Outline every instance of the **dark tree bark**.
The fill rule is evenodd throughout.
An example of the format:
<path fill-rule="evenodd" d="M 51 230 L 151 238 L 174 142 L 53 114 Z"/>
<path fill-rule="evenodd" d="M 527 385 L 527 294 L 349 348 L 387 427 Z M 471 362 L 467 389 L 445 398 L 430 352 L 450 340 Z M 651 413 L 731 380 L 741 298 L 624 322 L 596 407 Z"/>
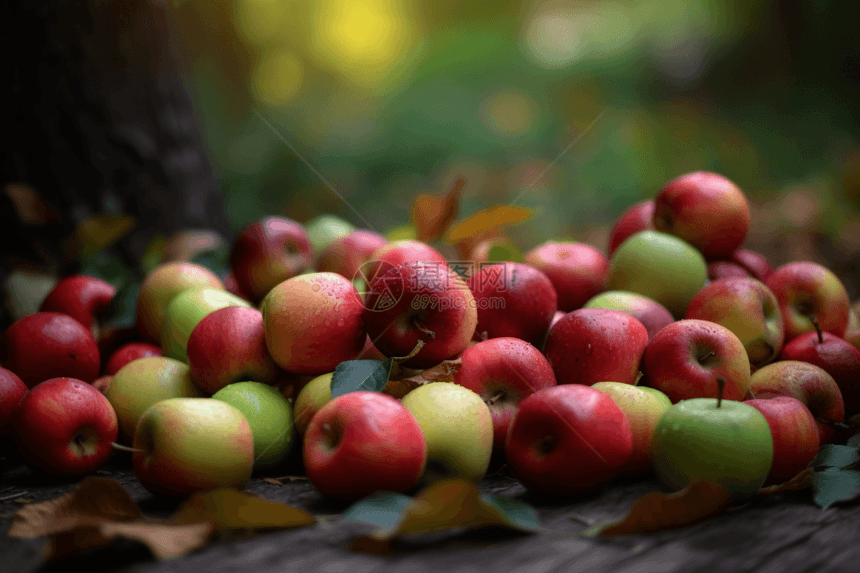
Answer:
<path fill-rule="evenodd" d="M 58 213 L 56 220 L 34 224 L 19 220 L 6 192 L 0 200 L 0 223 L 8 240 L 0 241 L 0 253 L 5 270 L 14 259 L 39 261 L 65 272 L 70 262 L 63 252 L 63 242 L 79 222 L 97 213 L 121 213 L 135 216 L 137 225 L 115 248 L 131 264 L 136 264 L 154 232 L 168 234 L 184 228 L 208 228 L 227 234 L 228 224 L 222 201 L 183 80 L 182 69 L 175 56 L 168 0 L 11 0 L 0 7 L 0 29 L 3 45 L 2 76 L 12 100 L 4 110 L 6 119 L 0 143 L 3 190 L 11 183 L 27 183 Z"/>

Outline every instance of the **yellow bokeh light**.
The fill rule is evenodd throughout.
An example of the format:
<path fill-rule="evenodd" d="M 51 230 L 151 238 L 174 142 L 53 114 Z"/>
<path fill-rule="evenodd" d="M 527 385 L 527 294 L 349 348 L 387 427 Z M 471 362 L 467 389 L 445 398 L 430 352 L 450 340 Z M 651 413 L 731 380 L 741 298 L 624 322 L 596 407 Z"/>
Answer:
<path fill-rule="evenodd" d="M 273 107 L 285 104 L 297 94 L 302 85 L 304 77 L 304 67 L 300 59 L 293 52 L 277 49 L 265 52 L 257 64 L 252 81 L 253 96 L 262 104 Z"/>
<path fill-rule="evenodd" d="M 415 26 L 409 16 L 407 2 L 392 0 L 328 0 L 317 3 L 314 18 L 313 50 L 325 65 L 333 67 L 346 75 L 357 84 L 374 85 L 387 75 L 397 63 L 408 55 L 416 40 Z"/>
<path fill-rule="evenodd" d="M 516 137 L 526 134 L 534 127 L 537 113 L 537 104 L 526 94 L 518 90 L 510 89 L 505 89 L 490 96 L 483 105 L 483 114 L 484 123 L 496 134 L 507 137 Z"/>
<path fill-rule="evenodd" d="M 263 44 L 277 37 L 279 33 L 283 33 L 284 15 L 289 13 L 294 9 L 293 2 L 285 0 L 237 0 L 234 4 L 240 30 L 249 41 L 258 44 Z"/>

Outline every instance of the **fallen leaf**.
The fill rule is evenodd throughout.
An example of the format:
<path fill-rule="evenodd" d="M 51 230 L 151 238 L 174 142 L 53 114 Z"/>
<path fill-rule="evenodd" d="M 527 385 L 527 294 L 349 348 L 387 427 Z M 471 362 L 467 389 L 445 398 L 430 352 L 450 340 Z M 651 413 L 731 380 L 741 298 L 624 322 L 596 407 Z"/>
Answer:
<path fill-rule="evenodd" d="M 33 187 L 22 183 L 11 183 L 6 186 L 5 191 L 7 196 L 14 206 L 18 219 L 24 223 L 35 225 L 42 225 L 59 221 L 59 216 L 56 210 L 45 201 Z"/>
<path fill-rule="evenodd" d="M 731 500 L 731 493 L 721 486 L 708 480 L 696 479 L 685 488 L 677 492 L 669 494 L 658 492 L 650 492 L 634 502 L 626 516 L 617 521 L 597 523 L 580 534 L 587 537 L 608 537 L 618 535 L 648 533 L 690 525 L 720 514 L 728 508 Z"/>
<path fill-rule="evenodd" d="M 93 216 L 79 223 L 73 236 L 73 242 L 77 249 L 78 255 L 86 257 L 99 252 L 111 246 L 128 233 L 135 225 L 135 218 L 128 215 L 105 214 Z"/>
<path fill-rule="evenodd" d="M 813 499 L 815 503 L 824 509 L 826 509 L 835 503 L 855 500 L 860 494 L 860 471 L 831 468 L 824 471 L 815 472 L 813 476 Z"/>
<path fill-rule="evenodd" d="M 534 211 L 524 207 L 509 205 L 499 205 L 478 212 L 458 223 L 449 231 L 446 241 L 450 244 L 454 244 L 472 237 L 484 235 L 497 229 L 526 221 L 534 217 Z"/>
<path fill-rule="evenodd" d="M 267 478 L 263 478 L 263 481 L 267 483 L 280 486 L 284 483 L 278 479 L 269 477 L 265 477 Z"/>
<path fill-rule="evenodd" d="M 369 534 L 355 539 L 350 545 L 351 550 L 361 552 L 383 554 L 391 550 L 396 539 L 403 536 L 446 530 L 479 528 L 491 526 L 500 526 L 524 532 L 535 532 L 540 528 L 536 511 L 528 505 L 518 501 L 484 494 L 470 481 L 455 479 L 439 480 L 422 490 L 410 503 L 406 504 L 396 522 L 391 514 L 394 509 L 386 506 L 381 514 L 384 523 L 394 523 L 393 525 L 380 527 Z M 352 510 L 352 515 L 361 515 L 361 511 Z M 395 500 L 397 505 L 403 502 Z"/>
<path fill-rule="evenodd" d="M 465 179 L 461 177 L 456 180 L 447 194 L 443 197 L 437 197 L 429 195 L 421 195 L 415 200 L 412 210 L 412 225 L 416 231 L 417 240 L 427 242 L 435 240 L 443 236 L 448 228 L 457 216 L 459 211 L 460 194 L 465 184 Z"/>
<path fill-rule="evenodd" d="M 172 525 L 210 522 L 219 530 L 248 529 L 283 529 L 311 525 L 316 522 L 315 518 L 305 511 L 283 503 L 269 500 L 230 488 L 221 488 L 194 494 L 188 498 L 168 521 Z"/>
<path fill-rule="evenodd" d="M 431 368 L 410 376 L 393 380 L 389 380 L 381 392 L 399 399 L 415 388 L 433 382 L 453 382 L 455 376 L 461 365 L 461 359 L 457 358 L 453 360 L 447 360 Z"/>
<path fill-rule="evenodd" d="M 774 494 L 783 493 L 804 489 L 813 485 L 813 479 L 814 471 L 812 467 L 808 467 L 786 482 L 760 489 L 758 493 L 758 498 L 764 498 Z"/>
<path fill-rule="evenodd" d="M 823 444 L 815 458 L 809 465 L 814 468 L 824 468 L 833 467 L 843 469 L 857 462 L 860 458 L 857 448 L 845 445 Z"/>
<path fill-rule="evenodd" d="M 392 369 L 393 359 L 383 361 L 367 359 L 345 361 L 338 364 L 332 376 L 331 385 L 331 397 L 335 398 L 344 394 L 361 390 L 365 391 L 380 392 L 385 388 Z"/>

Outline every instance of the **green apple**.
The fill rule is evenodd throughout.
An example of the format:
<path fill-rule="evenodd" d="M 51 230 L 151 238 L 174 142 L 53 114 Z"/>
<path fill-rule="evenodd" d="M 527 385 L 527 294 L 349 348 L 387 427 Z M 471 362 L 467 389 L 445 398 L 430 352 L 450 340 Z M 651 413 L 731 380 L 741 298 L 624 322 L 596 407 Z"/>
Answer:
<path fill-rule="evenodd" d="M 295 433 L 293 425 L 293 408 L 289 401 L 274 387 L 260 382 L 244 381 L 227 385 L 212 396 L 212 398 L 226 402 L 242 412 L 250 425 L 253 434 L 255 458 L 255 469 L 264 470 L 279 466 L 287 459 L 295 442 Z"/>
<path fill-rule="evenodd" d="M 333 372 L 317 376 L 304 386 L 296 398 L 294 406 L 295 420 L 295 428 L 300 435 L 304 435 L 306 429 L 315 413 L 331 400 L 331 383 Z"/>
<path fill-rule="evenodd" d="M 216 310 L 233 306 L 248 307 L 252 306 L 249 302 L 225 290 L 210 288 L 193 288 L 184 291 L 174 297 L 167 306 L 162 331 L 161 342 L 164 355 L 178 360 L 187 361 L 187 343 L 192 331 L 203 318 Z"/>
<path fill-rule="evenodd" d="M 157 402 L 143 414 L 134 436 L 133 446 L 137 450 L 133 456 L 134 471 L 141 484 L 153 493 L 175 496 L 184 496 L 199 491 L 225 487 L 242 488 L 250 478 L 254 465 L 254 442 L 251 427 L 241 412 L 227 403 L 209 398 L 174 398 Z"/>
<path fill-rule="evenodd" d="M 106 392 L 106 396 L 116 412 L 120 428 L 120 434 L 126 442 L 130 443 L 134 435 L 136 425 L 145 411 L 154 404 L 166 399 L 184 397 L 201 397 L 206 395 L 192 382 L 188 365 L 180 361 L 166 357 L 148 357 L 135 360 L 122 367 L 114 376 Z"/>
<path fill-rule="evenodd" d="M 306 222 L 305 227 L 308 233 L 313 250 L 315 254 L 319 253 L 330 243 L 337 238 L 348 234 L 355 230 L 354 225 L 336 216 L 329 214 L 322 214 Z"/>
<path fill-rule="evenodd" d="M 696 478 L 707 478 L 726 488 L 738 499 L 748 498 L 761 488 L 768 476 L 773 458 L 773 441 L 767 420 L 757 409 L 745 403 L 729 400 L 719 401 L 713 398 L 695 398 L 682 401 L 668 408 L 657 425 L 651 445 L 651 453 L 655 471 L 661 482 L 670 490 L 681 490 Z"/>
<path fill-rule="evenodd" d="M 425 485 L 442 478 L 462 478 L 478 482 L 485 474 L 489 465 L 493 443 L 493 424 L 490 410 L 478 394 L 460 385 L 446 382 L 436 382 L 420 386 L 404 396 L 401 402 L 416 418 L 424 433 L 427 443 L 427 464 L 420 484 Z"/>
<path fill-rule="evenodd" d="M 667 395 L 663 392 L 657 389 L 644 386 L 635 386 L 639 389 L 656 397 L 661 403 L 665 404 L 667 408 L 672 405 L 671 401 Z"/>
<path fill-rule="evenodd" d="M 643 472 L 652 468 L 652 462 L 650 452 L 650 446 L 653 434 L 662 416 L 671 405 L 669 398 L 658 390 L 647 391 L 643 388 L 620 382 L 605 381 L 593 384 L 592 388 L 607 394 L 624 413 L 631 427 L 633 442 L 633 450 L 629 460 L 622 470 L 623 473 L 633 474 Z"/>
<path fill-rule="evenodd" d="M 647 230 L 635 234 L 626 239 L 613 254 L 609 275 L 606 284 L 606 290 L 621 290 L 637 293 L 653 299 L 668 309 L 675 318 L 683 318 L 692 299 L 707 281 L 707 265 L 703 256 L 695 247 L 676 237 L 662 232 Z"/>

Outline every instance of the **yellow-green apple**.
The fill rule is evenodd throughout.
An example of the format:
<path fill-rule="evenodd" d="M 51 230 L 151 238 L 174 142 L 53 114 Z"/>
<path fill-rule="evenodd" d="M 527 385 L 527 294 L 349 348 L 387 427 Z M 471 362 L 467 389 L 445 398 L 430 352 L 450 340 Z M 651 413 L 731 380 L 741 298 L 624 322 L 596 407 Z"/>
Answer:
<path fill-rule="evenodd" d="M 187 359 L 192 380 L 204 392 L 211 395 L 231 384 L 242 381 L 264 382 L 270 384 L 276 381 L 279 371 L 266 346 L 263 316 L 258 309 L 234 306 L 215 310 L 202 319 L 193 330 L 188 340 Z"/>
<path fill-rule="evenodd" d="M 586 303 L 582 308 L 599 308 L 617 310 L 628 314 L 641 322 L 648 333 L 649 340 L 661 329 L 675 321 L 670 312 L 662 305 L 643 295 L 625 291 L 607 291 L 595 296 Z"/>
<path fill-rule="evenodd" d="M 606 290 L 620 290 L 632 292 L 649 297 L 665 307 L 677 318 L 683 317 L 692 298 L 705 285 L 707 278 L 707 265 L 701 253 L 688 243 L 677 237 L 656 231 L 642 231 L 631 236 L 619 246 L 612 257 L 610 272 L 606 282 Z"/>
<path fill-rule="evenodd" d="M 288 372 L 300 374 L 318 374 L 333 371 L 340 362 L 355 359 L 361 352 L 366 341 L 366 334 L 362 322 L 362 302 L 355 288 L 349 280 L 335 273 L 309 273 L 284 281 L 271 290 L 261 303 L 267 348 L 275 363 Z"/>
<path fill-rule="evenodd" d="M 630 236 L 641 231 L 648 230 L 653 230 L 653 225 L 654 201 L 649 199 L 636 203 L 623 212 L 615 222 L 610 230 L 608 250 L 609 255 L 612 256 L 619 246 Z"/>
<path fill-rule="evenodd" d="M 161 344 L 164 355 L 178 360 L 187 361 L 187 346 L 189 337 L 199 322 L 209 314 L 217 310 L 233 306 L 250 308 L 251 304 L 247 301 L 222 289 L 206 288 L 192 288 L 184 291 L 175 296 L 168 305 L 162 327 Z"/>
<path fill-rule="evenodd" d="M 0 437 L 9 435 L 11 428 L 11 420 L 21 400 L 28 393 L 28 388 L 20 378 L 13 372 L 0 366 Z"/>
<path fill-rule="evenodd" d="M 845 409 L 842 394 L 834 379 L 822 368 L 802 361 L 786 360 L 770 364 L 754 372 L 750 381 L 750 390 L 754 397 L 760 399 L 767 399 L 779 396 L 789 396 L 798 399 L 807 406 L 815 419 L 819 432 L 820 445 L 831 443 L 839 437 L 839 431 L 832 425 L 844 423 Z"/>
<path fill-rule="evenodd" d="M 498 236 L 479 241 L 472 249 L 469 255 L 470 263 L 474 263 L 477 268 L 482 264 L 497 262 L 521 262 L 522 256 L 517 247 L 506 237 L 502 236 Z"/>
<path fill-rule="evenodd" d="M 779 356 L 779 360 L 790 361 L 803 361 L 820 367 L 832 376 L 841 392 L 846 410 L 860 410 L 860 351 L 845 340 L 828 332 L 817 331 L 800 335 L 791 340 L 782 350 Z"/>
<path fill-rule="evenodd" d="M 678 236 L 701 251 L 705 257 L 712 260 L 730 257 L 744 242 L 750 226 L 750 208 L 746 197 L 737 185 L 720 174 L 706 172 L 693 172 L 681 176 L 667 183 L 657 194 L 654 200 L 653 224 L 655 229 Z"/>
<path fill-rule="evenodd" d="M 335 239 L 346 235 L 355 230 L 355 227 L 350 223 L 336 216 L 329 214 L 321 214 L 306 222 L 305 224 L 312 247 L 315 254 L 322 252 L 327 245 Z"/>
<path fill-rule="evenodd" d="M 5 332 L 6 359 L 3 365 L 17 375 L 30 388 L 48 379 L 58 377 L 67 377 L 79 379 L 90 384 L 99 374 L 101 367 L 99 351 L 91 331 L 69 315 L 51 312 L 40 312 L 17 319 Z"/>
<path fill-rule="evenodd" d="M 148 273 L 141 285 L 136 306 L 136 317 L 138 332 L 146 340 L 160 345 L 163 324 L 168 305 L 174 296 L 189 288 L 206 287 L 221 289 L 224 285 L 217 275 L 203 266 L 188 262 L 181 261 L 162 264 Z"/>
<path fill-rule="evenodd" d="M 648 386 L 659 390 L 666 394 L 674 404 L 682 400 L 716 396 L 718 391 L 717 378 L 722 376 L 726 381 L 723 398 L 739 401 L 746 397 L 750 384 L 750 363 L 745 349 L 740 339 L 726 327 L 709 321 L 685 318 L 662 329 L 646 346 L 642 360 L 642 369 Z"/>
<path fill-rule="evenodd" d="M 509 429 L 505 451 L 507 463 L 515 475 L 526 487 L 551 493 L 564 494 L 578 493 L 594 489 L 608 482 L 620 473 L 632 456 L 633 440 L 631 427 L 625 414 L 608 395 L 587 386 L 572 384 L 547 388 L 536 392 L 522 401 Z"/>
<path fill-rule="evenodd" d="M 56 475 L 69 476 L 79 476 L 96 471 L 108 458 L 118 434 L 117 416 L 107 399 L 87 382 L 67 377 L 57 377 L 42 382 L 29 391 L 20 402 L 13 418 L 13 433 L 18 451 L 30 465 Z"/>
<path fill-rule="evenodd" d="M 476 334 L 479 338 L 516 337 L 537 346 L 543 342 L 557 308 L 557 296 L 553 285 L 544 273 L 526 264 L 506 262 L 483 266 L 479 271 L 470 277 L 468 284 L 475 298 L 477 309 L 477 321 Z"/>
<path fill-rule="evenodd" d="M 554 286 L 557 296 L 558 309 L 567 312 L 579 309 L 588 300 L 604 290 L 609 270 L 609 263 L 605 255 L 591 245 L 572 242 L 546 242 L 525 253 L 523 262 L 543 272 Z"/>
<path fill-rule="evenodd" d="M 376 347 L 386 356 L 405 357 L 414 351 L 420 339 L 425 344 L 414 356 L 402 362 L 402 366 L 414 368 L 428 368 L 457 355 L 467 347 L 475 331 L 477 320 L 476 302 L 466 283 L 453 271 L 444 265 L 434 262 L 413 261 L 391 268 L 372 282 L 364 302 L 363 322 Z"/>
<path fill-rule="evenodd" d="M 758 491 L 766 481 L 771 467 L 774 453 L 774 445 L 767 419 L 757 409 L 743 402 L 716 398 L 696 398 L 682 401 L 667 409 L 656 426 L 651 445 L 651 452 L 655 473 L 662 484 L 671 491 L 682 489 L 697 478 L 709 479 L 728 490 L 733 496 L 735 502 L 747 499 Z"/>
<path fill-rule="evenodd" d="M 660 398 L 657 390 L 649 389 L 618 382 L 598 382 L 590 387 L 608 395 L 624 413 L 630 426 L 632 434 L 632 453 L 629 460 L 622 470 L 622 473 L 631 474 L 641 473 L 649 470 L 653 467 L 650 452 L 650 445 L 654 431 L 662 415 L 671 405 L 671 401 L 664 394 Z"/>
<path fill-rule="evenodd" d="M 97 341 L 100 337 L 100 326 L 98 322 L 106 313 L 112 300 L 116 293 L 116 289 L 109 283 L 99 278 L 83 275 L 73 275 L 64 278 L 59 281 L 45 299 L 40 308 L 40 312 L 56 312 L 66 314 L 75 319 L 93 332 L 93 336 Z"/>
<path fill-rule="evenodd" d="M 135 475 L 143 486 L 152 493 L 173 496 L 186 496 L 196 492 L 225 487 L 242 488 L 250 478 L 254 464 L 254 442 L 251 427 L 242 412 L 225 402 L 208 398 L 179 397 L 159 401 L 143 413 L 134 433 L 133 446 L 136 450 L 132 458 Z"/>
<path fill-rule="evenodd" d="M 772 435 L 774 451 L 772 465 L 764 485 L 780 484 L 788 481 L 806 468 L 815 457 L 819 449 L 819 436 L 814 418 L 808 408 L 800 401 L 792 397 L 779 396 L 768 399 L 751 399 L 744 402 L 760 411 L 767 421 Z"/>
<path fill-rule="evenodd" d="M 503 454 L 508 428 L 520 402 L 526 397 L 538 390 L 556 385 L 555 375 L 545 357 L 533 345 L 518 338 L 510 337 L 500 337 L 479 342 L 463 351 L 460 356 L 461 363 L 454 376 L 454 382 L 475 392 L 489 406 L 493 424 L 493 452 L 498 455 Z"/>
<path fill-rule="evenodd" d="M 717 280 L 702 288 L 690 303 L 686 315 L 686 319 L 697 319 L 710 321 L 721 325 L 732 331 L 744 344 L 752 368 L 758 368 L 774 360 L 782 348 L 784 340 L 783 319 L 775 296 L 763 283 L 750 277 L 736 277 Z"/>
<path fill-rule="evenodd" d="M 860 319 L 858 316 L 854 302 L 851 306 L 849 313 L 849 322 L 843 337 L 849 343 L 856 348 L 860 349 Z"/>
<path fill-rule="evenodd" d="M 128 443 L 133 439 L 135 427 L 140 418 L 147 409 L 157 402 L 171 398 L 186 397 L 200 397 L 204 396 L 201 390 L 192 382 L 187 364 L 168 357 L 147 357 L 131 362 L 119 370 L 113 377 L 107 391 L 106 396 L 116 412 L 120 427 L 120 434 Z"/>
<path fill-rule="evenodd" d="M 335 239 L 321 253 L 316 264 L 316 271 L 321 272 L 333 272 L 352 280 L 364 263 L 370 259 L 373 252 L 388 242 L 382 235 L 372 231 L 360 229 Z"/>
<path fill-rule="evenodd" d="M 111 376 L 128 363 L 139 358 L 163 356 L 161 348 L 150 343 L 144 342 L 131 342 L 122 346 L 115 351 L 106 362 L 103 370 L 103 374 Z"/>
<path fill-rule="evenodd" d="M 489 408 L 478 394 L 463 386 L 447 382 L 433 382 L 416 388 L 405 395 L 400 402 L 415 418 L 423 431 L 427 446 L 427 462 L 421 481 L 423 486 L 440 479 L 455 478 L 478 481 L 484 476 L 488 468 L 493 448 L 494 430 L 493 418 Z"/>
<path fill-rule="evenodd" d="M 816 330 L 812 320 L 816 319 L 821 330 L 842 337 L 848 327 L 850 304 L 848 294 L 838 277 L 825 267 L 813 262 L 803 261 L 785 264 L 772 271 L 765 282 L 777 298 L 783 318 L 786 342 L 801 334 Z"/>
<path fill-rule="evenodd" d="M 628 314 L 616 310 L 593 308 L 573 311 L 562 317 L 550 331 L 545 344 L 544 353 L 553 369 L 558 384 L 582 384 L 588 386 L 601 381 L 613 381 L 633 384 L 638 376 L 643 352 L 648 344 L 648 333 L 642 323 Z"/>
<path fill-rule="evenodd" d="M 423 472 L 427 458 L 427 444 L 420 425 L 413 415 L 395 398 L 375 392 L 358 391 L 339 396 L 326 404 L 312 418 L 303 439 L 303 457 L 305 469 L 310 482 L 321 493 L 330 498 L 351 499 L 363 497 L 377 491 L 406 492 L 415 486 Z"/>
<path fill-rule="evenodd" d="M 314 378 L 303 387 L 296 397 L 294 405 L 295 423 L 296 430 L 300 435 L 304 435 L 309 424 L 314 415 L 327 403 L 331 400 L 331 383 L 333 372 L 329 372 L 318 376 Z"/>
<path fill-rule="evenodd" d="M 313 254 L 309 236 L 304 226 L 293 220 L 276 216 L 268 216 L 246 226 L 234 242 L 230 257 L 232 273 L 241 292 L 247 293 L 255 300 L 261 300 L 276 284 L 300 274 L 311 265 Z"/>
<path fill-rule="evenodd" d="M 254 445 L 254 467 L 258 470 L 273 469 L 283 464 L 289 456 L 295 441 L 295 430 L 293 426 L 293 406 L 277 389 L 267 384 L 253 381 L 241 381 L 226 386 L 214 394 L 211 398 L 223 401 L 235 407 L 245 416 L 252 430 Z"/>

